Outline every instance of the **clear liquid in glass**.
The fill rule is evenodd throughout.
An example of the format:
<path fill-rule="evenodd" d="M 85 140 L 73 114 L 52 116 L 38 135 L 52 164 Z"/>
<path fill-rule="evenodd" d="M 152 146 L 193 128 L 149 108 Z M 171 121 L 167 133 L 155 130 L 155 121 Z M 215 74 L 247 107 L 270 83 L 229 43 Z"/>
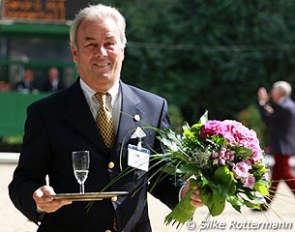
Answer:
<path fill-rule="evenodd" d="M 88 176 L 88 172 L 90 171 L 87 170 L 74 170 L 74 173 L 75 177 L 77 180 L 79 184 L 83 184 L 86 180 Z"/>
<path fill-rule="evenodd" d="M 85 192 L 84 187 L 84 183 L 86 180 L 88 176 L 90 160 L 89 151 L 73 151 L 72 154 L 72 162 L 74 175 L 77 181 L 80 185 L 80 193 L 84 193 Z"/>

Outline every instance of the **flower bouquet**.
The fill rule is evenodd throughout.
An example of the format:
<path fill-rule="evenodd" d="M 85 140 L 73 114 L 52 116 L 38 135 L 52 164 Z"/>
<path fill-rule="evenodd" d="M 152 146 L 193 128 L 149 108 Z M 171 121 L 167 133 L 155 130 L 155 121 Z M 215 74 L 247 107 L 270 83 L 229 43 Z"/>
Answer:
<path fill-rule="evenodd" d="M 193 181 L 190 182 L 190 187 L 197 186 L 200 188 L 200 197 L 204 205 L 208 207 L 209 211 L 212 216 L 218 216 L 223 212 L 226 202 L 229 202 L 236 211 L 241 212 L 241 207 L 245 206 L 249 208 L 260 209 L 260 206 L 265 203 L 264 197 L 268 195 L 269 181 L 265 178 L 268 170 L 264 161 L 264 155 L 261 149 L 255 132 L 247 128 L 237 121 L 229 120 L 220 121 L 214 120 L 208 120 L 208 111 L 200 118 L 199 122 L 191 126 L 184 124 L 182 133 L 176 133 L 170 129 L 158 131 L 160 134 L 158 138 L 165 147 L 165 154 L 157 154 L 153 157 L 166 164 L 160 170 L 164 172 L 178 177 L 185 181 L 193 177 Z M 189 204 L 191 191 L 178 204 L 165 219 L 165 224 L 178 223 L 178 226 L 192 219 L 196 208 Z"/>

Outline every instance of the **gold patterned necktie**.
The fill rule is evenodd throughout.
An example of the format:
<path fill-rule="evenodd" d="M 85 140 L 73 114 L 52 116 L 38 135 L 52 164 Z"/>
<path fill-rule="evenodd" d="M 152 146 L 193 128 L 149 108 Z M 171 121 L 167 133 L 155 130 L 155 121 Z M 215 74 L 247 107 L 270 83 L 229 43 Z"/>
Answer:
<path fill-rule="evenodd" d="M 95 96 L 99 103 L 99 109 L 97 114 L 96 121 L 97 125 L 104 140 L 104 142 L 109 149 L 111 149 L 114 143 L 115 135 L 113 126 L 111 109 L 109 109 L 106 103 L 108 99 L 110 101 L 111 96 L 107 93 L 96 93 Z"/>

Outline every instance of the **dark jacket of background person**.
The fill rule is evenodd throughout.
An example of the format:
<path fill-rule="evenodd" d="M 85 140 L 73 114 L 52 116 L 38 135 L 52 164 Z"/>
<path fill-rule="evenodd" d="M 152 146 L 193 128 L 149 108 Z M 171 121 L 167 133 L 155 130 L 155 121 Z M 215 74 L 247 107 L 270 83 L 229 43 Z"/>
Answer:
<path fill-rule="evenodd" d="M 267 93 L 265 88 L 261 87 L 258 91 L 258 95 L 259 107 L 262 117 L 268 126 L 269 128 L 270 139 L 269 143 L 270 147 L 270 151 L 274 158 L 274 165 L 272 169 L 271 180 L 271 185 L 269 191 L 270 195 L 265 198 L 267 204 L 260 209 L 267 210 L 276 194 L 280 181 L 285 181 L 285 182 L 293 193 L 295 196 L 295 177 L 292 173 L 292 168 L 290 164 L 290 157 L 295 154 L 295 102 L 290 98 L 292 89 L 291 85 L 287 82 L 283 81 L 278 81 L 273 84 L 270 95 Z"/>
<path fill-rule="evenodd" d="M 54 86 L 50 80 L 46 80 L 43 84 L 42 90 L 46 92 L 53 92 L 61 90 L 65 88 L 65 86 L 63 82 L 59 81 L 58 82 L 56 86 Z"/>
<path fill-rule="evenodd" d="M 271 106 L 273 108 L 273 112 L 270 113 L 265 105 L 260 105 L 260 110 L 262 117 L 266 123 L 269 127 L 270 140 L 269 144 L 271 149 L 271 153 L 278 153 L 284 155 L 295 155 L 295 103 L 290 97 L 286 96 L 280 99 L 278 103 L 272 101 Z"/>
<path fill-rule="evenodd" d="M 35 83 L 34 71 L 31 69 L 27 69 L 24 71 L 24 75 L 23 78 L 20 82 L 16 83 L 15 88 L 16 91 L 23 93 L 30 93 L 36 91 L 38 91 L 38 88 L 36 84 Z"/>
<path fill-rule="evenodd" d="M 64 83 L 60 80 L 59 75 L 59 70 L 57 68 L 53 67 L 48 70 L 48 77 L 44 82 L 42 86 L 42 90 L 46 92 L 53 92 L 58 91 L 65 88 L 65 87 Z"/>

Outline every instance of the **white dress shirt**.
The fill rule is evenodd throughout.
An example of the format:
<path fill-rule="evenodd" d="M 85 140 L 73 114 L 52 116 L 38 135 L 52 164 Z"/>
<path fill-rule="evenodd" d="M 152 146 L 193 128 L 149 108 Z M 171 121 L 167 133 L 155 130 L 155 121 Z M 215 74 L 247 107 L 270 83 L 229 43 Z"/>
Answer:
<path fill-rule="evenodd" d="M 122 97 L 121 94 L 119 81 L 117 81 L 108 92 L 111 95 L 112 99 L 111 103 L 111 107 L 107 106 L 111 108 L 113 124 L 115 133 L 117 132 L 119 123 L 121 108 L 121 101 Z M 99 104 L 97 100 L 94 96 L 96 92 L 93 90 L 80 78 L 80 85 L 90 109 L 94 119 L 96 119 L 98 110 L 99 108 Z"/>

